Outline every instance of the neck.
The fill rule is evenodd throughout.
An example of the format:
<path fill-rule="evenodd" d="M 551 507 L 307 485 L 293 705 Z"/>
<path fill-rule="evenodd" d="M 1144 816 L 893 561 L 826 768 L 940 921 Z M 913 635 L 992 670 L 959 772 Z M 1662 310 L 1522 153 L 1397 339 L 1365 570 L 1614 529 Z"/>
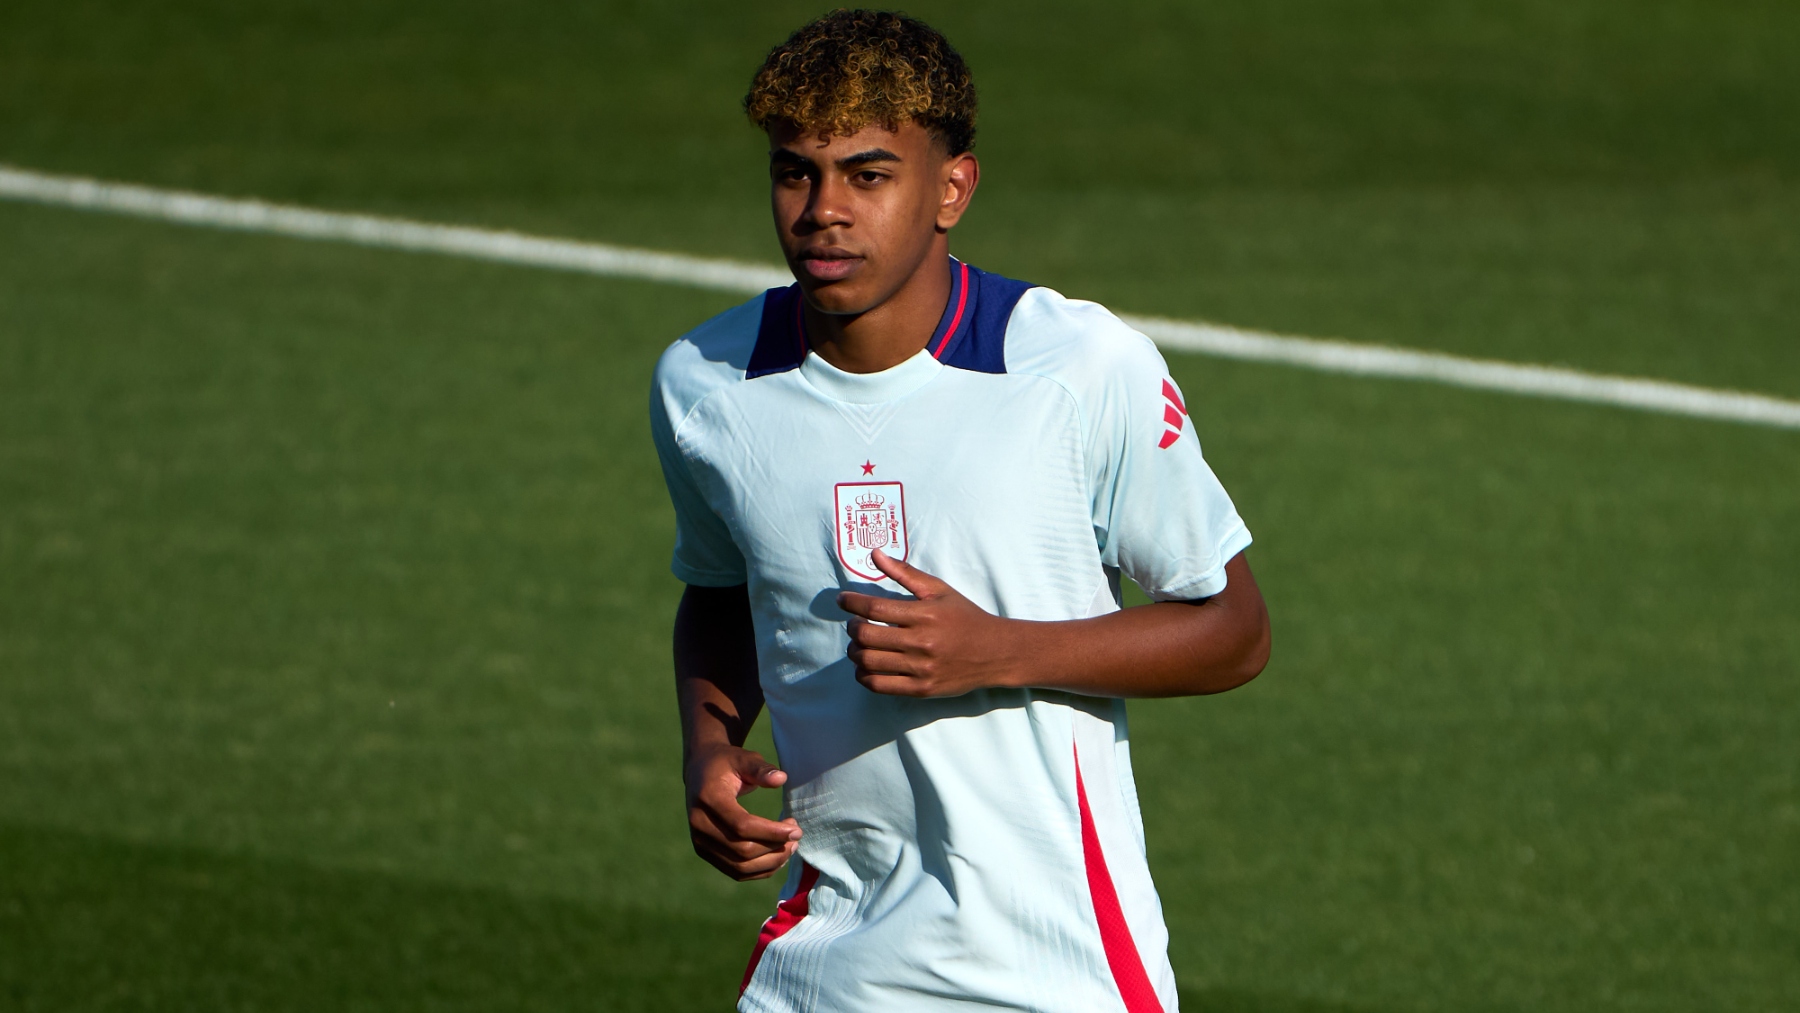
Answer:
<path fill-rule="evenodd" d="M 952 287 L 947 235 L 939 234 L 917 270 L 887 299 L 871 309 L 852 315 L 823 314 L 807 304 L 803 311 L 810 349 L 832 366 L 850 373 L 872 373 L 888 369 L 913 357 L 928 344 L 944 312 Z"/>

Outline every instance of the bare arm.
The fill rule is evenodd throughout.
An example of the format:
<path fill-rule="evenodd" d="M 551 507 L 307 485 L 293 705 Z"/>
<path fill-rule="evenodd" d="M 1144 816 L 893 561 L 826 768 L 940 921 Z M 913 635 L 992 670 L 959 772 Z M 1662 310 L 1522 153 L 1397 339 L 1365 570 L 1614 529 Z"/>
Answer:
<path fill-rule="evenodd" d="M 1218 595 L 1194 602 L 1163 602 L 1130 608 L 1095 618 L 1057 622 L 1039 622 L 1001 618 L 985 611 L 938 578 L 877 552 L 876 565 L 918 599 L 910 601 L 843 592 L 838 604 L 851 614 L 849 656 L 857 667 L 857 679 L 875 693 L 922 697 L 955 696 L 985 687 L 1032 687 L 1058 689 L 1099 696 L 1148 697 L 1210 694 L 1232 689 L 1253 679 L 1268 662 L 1271 640 L 1267 610 L 1247 561 L 1241 553 L 1226 564 L 1228 587 Z"/>
<path fill-rule="evenodd" d="M 774 788 L 784 783 L 787 776 L 758 754 L 742 746 L 763 704 L 746 586 L 715 588 L 689 585 L 675 615 L 674 660 L 683 738 L 683 772 L 692 842 L 698 855 L 739 881 L 766 878 L 782 867 L 796 848 L 801 832 L 793 819 L 775 822 L 750 814 L 737 800 L 759 787 Z"/>

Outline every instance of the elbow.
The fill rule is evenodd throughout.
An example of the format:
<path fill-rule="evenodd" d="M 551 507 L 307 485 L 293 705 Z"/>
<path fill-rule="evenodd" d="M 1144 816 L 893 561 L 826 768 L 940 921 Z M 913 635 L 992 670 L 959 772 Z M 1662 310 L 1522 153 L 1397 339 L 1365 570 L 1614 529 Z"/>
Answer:
<path fill-rule="evenodd" d="M 1208 685 L 1198 692 L 1215 693 L 1231 690 L 1248 683 L 1262 673 L 1271 657 L 1272 635 L 1269 611 L 1244 555 L 1240 553 L 1225 565 L 1229 580 L 1225 591 L 1206 602 L 1218 608 L 1216 630 L 1223 635 L 1223 650 L 1213 655 L 1216 661 L 1207 674 Z"/>
<path fill-rule="evenodd" d="M 1239 647 L 1228 663 L 1218 667 L 1213 674 L 1210 686 L 1203 691 L 1210 694 L 1229 691 L 1249 683 L 1264 671 L 1271 656 L 1272 644 L 1272 630 L 1266 607 L 1258 600 L 1253 619 L 1244 622 L 1240 628 L 1238 643 Z"/>
<path fill-rule="evenodd" d="M 1270 660 L 1272 648 L 1272 628 L 1266 607 L 1258 609 L 1259 615 L 1249 647 L 1240 661 L 1238 673 L 1240 677 L 1236 685 L 1242 685 L 1251 681 L 1263 672 Z"/>

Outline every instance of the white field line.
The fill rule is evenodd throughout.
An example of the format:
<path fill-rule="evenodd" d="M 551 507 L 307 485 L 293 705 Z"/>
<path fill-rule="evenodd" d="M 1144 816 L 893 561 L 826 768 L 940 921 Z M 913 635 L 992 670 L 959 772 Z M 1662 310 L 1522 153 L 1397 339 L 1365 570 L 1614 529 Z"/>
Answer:
<path fill-rule="evenodd" d="M 793 282 L 785 268 L 580 241 L 552 239 L 505 231 L 443 225 L 379 216 L 341 213 L 41 173 L 0 165 L 0 198 L 138 216 L 188 224 L 452 255 L 751 294 Z M 1571 369 L 1476 359 L 1393 347 L 1280 335 L 1193 322 L 1127 315 L 1122 318 L 1167 349 L 1252 361 L 1287 364 L 1332 373 L 1436 382 L 1456 386 L 1800 430 L 1800 402 L 1756 394 L 1712 389 L 1658 380 L 1587 373 Z"/>
<path fill-rule="evenodd" d="M 794 282 L 789 272 L 771 267 L 579 241 L 551 239 L 512 232 L 426 223 L 396 218 L 315 210 L 299 207 L 39 173 L 0 165 L 0 197 L 220 228 L 353 243 L 366 246 L 435 252 L 509 263 L 580 271 L 600 275 L 644 279 L 734 292 L 755 293 Z"/>
<path fill-rule="evenodd" d="M 1800 402 L 1751 393 L 1712 389 L 1660 380 L 1590 373 L 1566 368 L 1478 359 L 1385 346 L 1277 335 L 1213 325 L 1127 315 L 1121 318 L 1166 348 L 1245 360 L 1288 364 L 1328 372 L 1375 377 L 1421 380 L 1492 391 L 1618 406 L 1664 413 L 1800 429 Z"/>

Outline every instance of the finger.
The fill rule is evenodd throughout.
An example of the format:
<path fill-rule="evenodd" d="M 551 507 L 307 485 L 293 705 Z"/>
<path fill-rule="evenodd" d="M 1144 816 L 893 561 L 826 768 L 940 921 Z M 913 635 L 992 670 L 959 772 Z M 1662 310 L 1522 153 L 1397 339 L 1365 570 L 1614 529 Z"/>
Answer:
<path fill-rule="evenodd" d="M 924 674 L 927 661 L 911 655 L 894 652 L 868 650 L 852 646 L 846 653 L 860 672 L 866 672 L 917 677 Z"/>
<path fill-rule="evenodd" d="M 902 560 L 895 559 L 879 549 L 872 552 L 871 558 L 882 572 L 920 600 L 953 592 L 952 588 L 944 581 Z"/>
<path fill-rule="evenodd" d="M 713 823 L 727 839 L 757 842 L 775 846 L 800 838 L 801 832 L 796 822 L 791 819 L 779 822 L 766 819 L 749 812 L 738 804 L 735 797 L 722 800 L 708 797 L 703 792 L 695 803 L 711 817 Z"/>
<path fill-rule="evenodd" d="M 690 840 L 696 852 L 710 861 L 714 858 L 733 863 L 751 861 L 775 854 L 791 853 L 798 845 L 797 841 L 788 841 L 777 844 L 733 839 L 728 831 L 721 830 L 709 813 L 695 809 L 690 815 Z"/>
<path fill-rule="evenodd" d="M 704 855 L 713 855 L 732 862 L 751 860 L 792 847 L 796 842 L 773 843 L 737 839 L 728 829 L 722 828 L 714 815 L 699 807 L 690 811 L 690 837 L 696 851 Z"/>
<path fill-rule="evenodd" d="M 855 618 L 846 625 L 851 645 L 861 648 L 903 652 L 915 646 L 916 634 L 907 628 L 877 624 Z"/>
<path fill-rule="evenodd" d="M 785 853 L 792 843 L 776 846 L 756 842 L 736 841 L 722 837 L 710 829 L 694 829 L 689 835 L 697 853 L 734 863 L 756 860 L 774 854 Z"/>
<path fill-rule="evenodd" d="M 749 881 L 767 879 L 786 864 L 792 855 L 792 851 L 784 851 L 744 861 L 736 861 L 709 854 L 702 853 L 701 857 L 733 879 L 740 881 Z"/>
<path fill-rule="evenodd" d="M 783 852 L 740 864 L 738 878 L 742 881 L 766 879 L 785 866 L 792 856 L 792 852 Z"/>
<path fill-rule="evenodd" d="M 730 845 L 696 833 L 693 838 L 695 853 L 709 863 L 735 877 L 765 873 L 780 867 L 794 852 L 797 845 L 790 845 L 780 848 L 747 847 Z"/>
<path fill-rule="evenodd" d="M 893 675 L 859 670 L 856 677 L 858 682 L 871 691 L 883 695 L 918 698 L 931 696 L 929 684 L 910 676 Z"/>
<path fill-rule="evenodd" d="M 845 591 L 838 595 L 839 608 L 857 617 L 889 625 L 901 626 L 906 624 L 920 603 Z"/>

